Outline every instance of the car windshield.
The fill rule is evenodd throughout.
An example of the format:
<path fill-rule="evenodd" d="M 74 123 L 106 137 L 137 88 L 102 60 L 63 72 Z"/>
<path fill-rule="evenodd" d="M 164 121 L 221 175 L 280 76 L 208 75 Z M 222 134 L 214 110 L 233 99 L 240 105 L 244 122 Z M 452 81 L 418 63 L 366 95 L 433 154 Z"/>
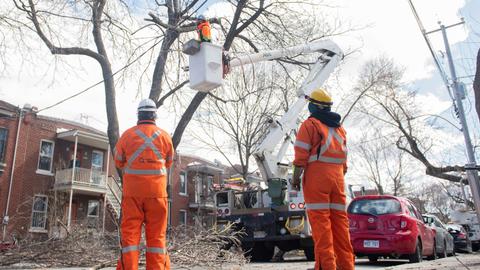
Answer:
<path fill-rule="evenodd" d="M 399 201 L 392 199 L 365 199 L 361 200 L 353 201 L 348 208 L 348 212 L 352 214 L 360 214 L 381 215 L 397 213 L 401 212 L 401 209 Z"/>

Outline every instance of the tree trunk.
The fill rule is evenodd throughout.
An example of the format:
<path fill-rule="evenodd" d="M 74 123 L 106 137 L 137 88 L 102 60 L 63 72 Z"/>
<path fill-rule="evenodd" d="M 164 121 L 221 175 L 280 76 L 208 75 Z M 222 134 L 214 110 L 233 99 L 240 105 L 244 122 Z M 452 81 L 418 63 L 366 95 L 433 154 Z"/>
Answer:
<path fill-rule="evenodd" d="M 473 84 L 473 86 L 475 97 L 475 105 L 477 113 L 479 120 L 480 122 L 480 48 L 477 54 L 476 71 L 476 72 Z"/>
<path fill-rule="evenodd" d="M 165 68 L 170 49 L 172 45 L 179 36 L 179 33 L 173 30 L 169 29 L 166 32 L 164 40 L 163 39 L 161 50 L 157 59 L 152 79 L 152 84 L 150 92 L 149 98 L 157 102 L 159 99 L 162 91 L 161 86 L 162 88 L 162 83 L 165 71 Z"/>
<path fill-rule="evenodd" d="M 195 112 L 207 95 L 207 93 L 203 92 L 197 92 L 193 99 L 184 113 L 181 118 L 176 128 L 172 138 L 173 146 L 176 150 L 180 142 L 184 132 L 192 117 Z"/>
<path fill-rule="evenodd" d="M 109 63 L 105 63 L 107 64 L 102 64 L 102 71 L 104 79 L 104 83 L 106 102 L 106 107 L 108 123 L 107 133 L 112 155 L 114 150 L 114 149 L 119 138 L 119 129 L 118 118 L 116 108 L 116 100 L 115 98 L 116 94 L 111 67 Z"/>

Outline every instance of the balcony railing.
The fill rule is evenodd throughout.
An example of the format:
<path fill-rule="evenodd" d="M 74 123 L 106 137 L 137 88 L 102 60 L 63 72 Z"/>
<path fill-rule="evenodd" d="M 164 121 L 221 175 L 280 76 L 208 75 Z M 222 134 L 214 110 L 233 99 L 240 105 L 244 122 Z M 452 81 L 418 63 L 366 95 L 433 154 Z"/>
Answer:
<path fill-rule="evenodd" d="M 55 185 L 78 185 L 90 187 L 106 188 L 106 176 L 104 172 L 83 168 L 75 168 L 73 179 L 72 183 L 72 168 L 69 169 L 57 170 L 55 174 Z"/>

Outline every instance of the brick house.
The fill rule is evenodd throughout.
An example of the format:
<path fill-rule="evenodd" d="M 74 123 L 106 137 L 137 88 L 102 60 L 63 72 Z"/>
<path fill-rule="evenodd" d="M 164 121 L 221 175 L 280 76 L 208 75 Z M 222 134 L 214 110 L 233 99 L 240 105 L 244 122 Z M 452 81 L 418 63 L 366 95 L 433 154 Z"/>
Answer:
<path fill-rule="evenodd" d="M 112 191 L 119 188 L 114 178 L 115 172 L 109 153 L 108 139 L 105 133 L 84 125 L 70 121 L 36 114 L 36 108 L 27 105 L 22 109 L 0 100 L 0 207 L 2 218 L 2 240 L 8 240 L 13 235 L 19 236 L 44 237 L 61 233 L 66 229 L 77 224 L 85 225 L 102 230 L 115 228 L 114 223 L 118 202 L 114 202 L 114 195 Z"/>
<path fill-rule="evenodd" d="M 174 162 L 171 180 L 169 210 L 170 214 L 169 225 L 173 227 L 184 224 L 189 225 L 195 225 L 210 226 L 214 225 L 216 215 L 212 187 L 213 184 L 220 184 L 227 175 L 225 175 L 226 167 L 217 162 L 216 163 L 197 156 L 177 153 Z"/>

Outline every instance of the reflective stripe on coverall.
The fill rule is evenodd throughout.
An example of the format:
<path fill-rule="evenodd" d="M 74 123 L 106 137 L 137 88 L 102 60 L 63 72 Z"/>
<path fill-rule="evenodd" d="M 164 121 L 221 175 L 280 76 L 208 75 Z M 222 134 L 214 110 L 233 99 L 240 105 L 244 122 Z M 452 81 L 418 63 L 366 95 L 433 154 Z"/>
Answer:
<path fill-rule="evenodd" d="M 342 127 L 335 128 L 327 126 L 315 118 L 311 117 L 303 122 L 298 132 L 295 144 L 295 158 L 293 165 L 304 168 L 303 189 L 308 216 L 312 231 L 315 253 L 315 270 L 350 270 L 354 269 L 354 256 L 349 234 L 349 226 L 346 211 L 346 198 L 344 188 L 344 173 L 346 169 L 346 133 Z"/>
<path fill-rule="evenodd" d="M 142 224 L 145 224 L 146 244 L 146 269 L 170 269 L 170 263 L 166 248 L 166 236 L 168 203 L 166 187 L 167 183 L 166 169 L 172 165 L 173 148 L 170 136 L 164 131 L 156 126 L 154 121 L 140 121 L 138 125 L 125 131 L 117 143 L 114 155 L 116 166 L 123 169 L 123 196 L 121 206 L 121 223 L 120 228 L 121 236 L 122 254 L 116 269 L 137 270 L 140 251 L 140 243 Z"/>

